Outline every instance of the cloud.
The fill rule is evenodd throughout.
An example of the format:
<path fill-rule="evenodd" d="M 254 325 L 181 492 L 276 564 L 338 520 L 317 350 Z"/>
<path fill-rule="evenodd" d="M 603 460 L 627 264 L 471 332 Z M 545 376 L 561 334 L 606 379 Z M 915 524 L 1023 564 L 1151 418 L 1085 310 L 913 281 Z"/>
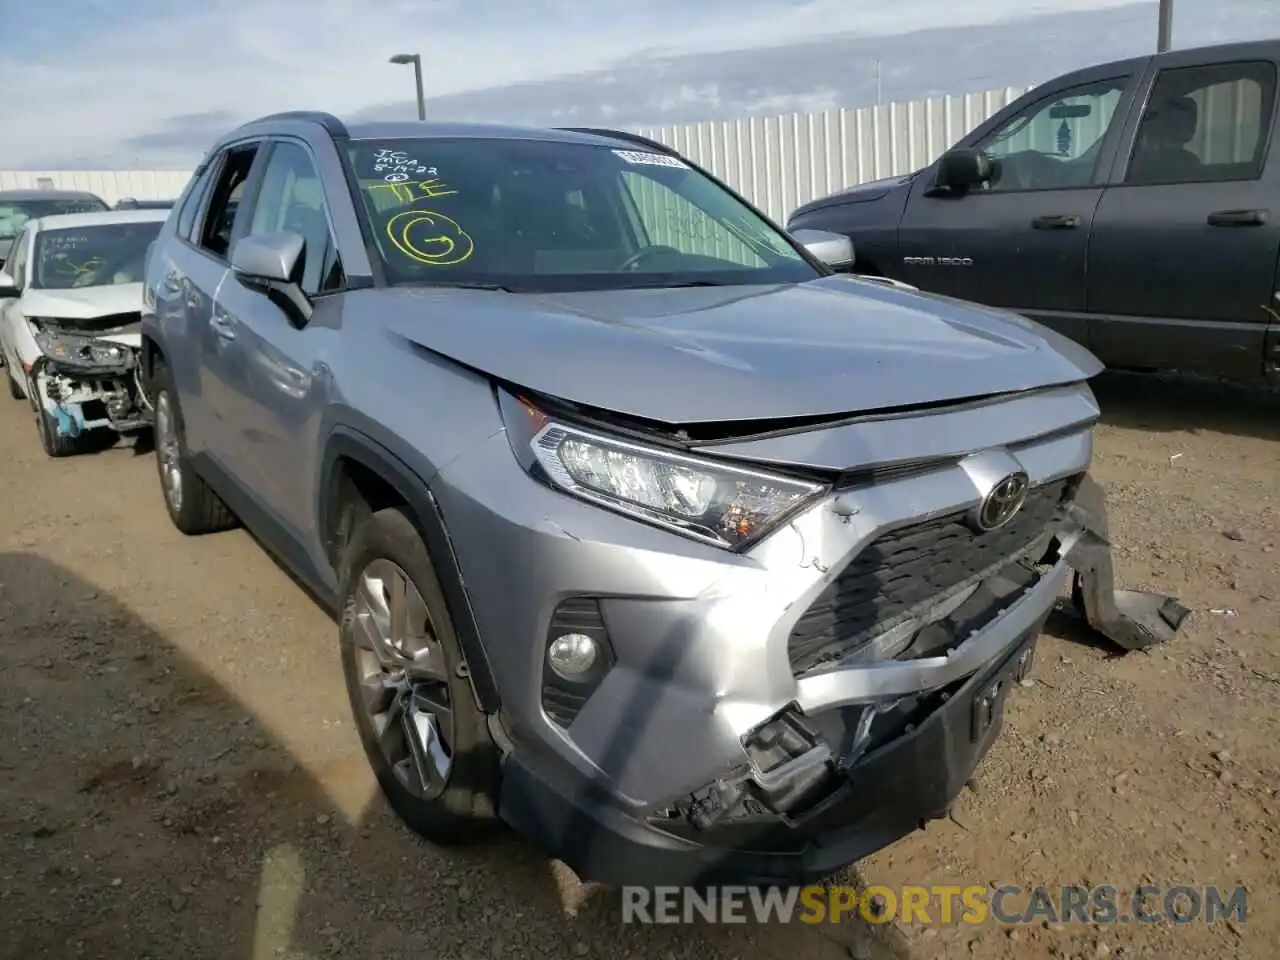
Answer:
<path fill-rule="evenodd" d="M 727 110 L 763 112 L 822 108 L 866 96 L 870 58 L 881 50 L 886 93 L 958 83 L 947 62 L 967 59 L 969 74 L 982 74 L 970 47 L 1004 21 L 1054 13 L 1125 9 L 1150 18 L 1148 44 L 1154 39 L 1155 0 L 1134 7 L 1132 0 L 901 0 L 888 4 L 833 0 L 703 0 L 695 6 L 679 0 L 524 0 L 155 0 L 45 0 L 17 5 L 6 19 L 6 42 L 0 55 L 0 89 L 23 92 L 6 100 L 5 163 L 12 166 L 190 167 L 212 138 L 245 118 L 290 108 L 412 116 L 412 70 L 386 63 L 395 52 L 421 52 L 432 109 L 459 118 L 634 123 L 676 122 L 720 116 Z M 1045 38 L 1025 28 L 1021 35 L 1006 33 L 994 55 L 1009 83 L 1032 83 L 1060 50 L 1043 50 Z M 1275 0 L 1179 0 L 1179 7 L 1251 7 L 1255 34 L 1278 17 Z M 1099 46 L 1088 33 L 1071 44 L 1072 67 L 1096 54 Z M 949 29 L 968 39 L 950 56 L 937 54 Z M 902 46 L 903 34 L 934 37 L 926 52 Z"/>

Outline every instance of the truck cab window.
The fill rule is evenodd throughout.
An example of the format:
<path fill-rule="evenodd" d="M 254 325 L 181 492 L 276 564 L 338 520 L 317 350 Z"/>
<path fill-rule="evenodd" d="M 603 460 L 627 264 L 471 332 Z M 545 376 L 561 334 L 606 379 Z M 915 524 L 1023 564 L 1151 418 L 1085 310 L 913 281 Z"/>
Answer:
<path fill-rule="evenodd" d="M 1257 179 L 1262 173 L 1276 92 L 1276 70 L 1270 62 L 1240 62 L 1164 70 L 1159 74 L 1142 118 L 1125 183 L 1146 185 Z"/>
<path fill-rule="evenodd" d="M 1127 76 L 1087 84 L 1054 93 L 1017 113 L 975 145 L 992 159 L 995 173 L 987 189 L 994 192 L 1058 189 L 1089 186 L 1095 182 L 1097 161 L 1105 138 L 1115 120 L 1116 110 L 1128 82 Z"/>

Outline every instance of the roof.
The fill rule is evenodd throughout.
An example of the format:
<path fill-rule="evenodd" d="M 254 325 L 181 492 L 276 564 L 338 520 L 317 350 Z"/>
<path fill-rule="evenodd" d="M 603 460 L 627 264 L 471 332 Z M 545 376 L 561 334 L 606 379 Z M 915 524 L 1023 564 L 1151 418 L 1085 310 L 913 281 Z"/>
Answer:
<path fill-rule="evenodd" d="M 612 143 L 616 145 L 622 142 L 594 135 L 575 132 L 563 129 L 491 123 L 473 123 L 430 121 L 361 121 L 346 124 L 352 140 L 411 138 L 438 139 L 456 138 L 469 139 L 516 139 L 589 144 Z"/>
<path fill-rule="evenodd" d="M 79 199 L 102 201 L 99 196 L 89 191 L 53 189 L 10 189 L 8 190 L 0 190 L 0 201 Z"/>
<path fill-rule="evenodd" d="M 354 140 L 414 138 L 419 139 L 514 139 L 615 146 L 636 146 L 630 135 L 621 132 L 615 137 L 608 131 L 585 132 L 566 129 L 511 124 L 437 121 L 357 120 L 346 122 L 329 114 L 309 111 L 295 111 L 261 117 L 246 123 L 220 140 L 218 144 L 255 133 L 266 133 L 281 126 L 298 123 L 322 124 L 333 135 L 344 135 Z"/>
<path fill-rule="evenodd" d="M 34 221 L 36 230 L 71 229 L 129 223 L 163 222 L 167 220 L 170 211 L 166 209 L 142 209 L 140 210 L 112 210 L 97 212 L 51 215 L 39 218 Z"/>

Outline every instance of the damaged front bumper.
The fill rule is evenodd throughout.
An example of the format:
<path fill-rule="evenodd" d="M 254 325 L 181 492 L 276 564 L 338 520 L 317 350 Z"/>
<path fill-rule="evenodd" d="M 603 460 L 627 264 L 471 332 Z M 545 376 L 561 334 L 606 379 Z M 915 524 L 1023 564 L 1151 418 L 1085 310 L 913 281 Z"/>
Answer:
<path fill-rule="evenodd" d="M 1116 589 L 1107 530 L 1104 492 L 1087 476 L 1061 518 L 1060 534 L 1038 580 L 1012 605 L 974 634 L 940 655 L 826 671 L 797 678 L 795 702 L 741 739 L 745 763 L 679 802 L 642 816 L 630 815 L 605 798 L 548 777 L 517 751 L 505 766 L 502 810 L 507 820 L 554 852 L 586 880 L 637 885 L 800 884 L 816 882 L 945 815 L 1001 730 L 1005 698 L 1030 673 L 1038 636 L 1072 578 L 1081 616 L 1097 632 L 1123 649 L 1139 649 L 1173 638 L 1189 611 L 1171 596 Z"/>
<path fill-rule="evenodd" d="M 111 343 L 111 353 L 98 358 L 47 351 L 38 356 L 29 371 L 29 382 L 34 390 L 31 403 L 50 417 L 52 427 L 58 436 L 74 438 L 93 430 L 108 429 L 124 434 L 143 430 L 151 426 L 151 413 L 138 381 L 137 350 L 130 346 Z"/>
<path fill-rule="evenodd" d="M 816 882 L 945 815 L 1000 732 L 1006 696 L 1030 673 L 1038 635 L 1072 581 L 1082 617 L 1094 630 L 1123 649 L 1138 649 L 1173 638 L 1188 612 L 1171 596 L 1116 589 L 1107 530 L 1105 494 L 1087 475 L 1056 518 L 1048 551 L 1037 559 L 1035 577 L 1014 600 L 971 632 L 926 655 L 835 667 L 796 676 L 792 702 L 741 737 L 741 763 L 680 800 L 639 812 L 622 809 L 608 793 L 541 768 L 538 759 L 517 749 L 506 760 L 501 808 L 504 818 L 569 864 L 585 880 L 642 885 L 793 884 Z"/>
<path fill-rule="evenodd" d="M 501 432 L 449 462 L 437 475 L 432 489 L 457 535 L 453 541 L 502 708 L 490 726 L 505 755 L 499 814 L 586 879 L 618 883 L 800 883 L 818 880 L 944 814 L 998 733 L 1005 698 L 1031 666 L 1037 636 L 1076 576 L 1087 622 L 1124 649 L 1173 636 L 1186 613 L 1174 600 L 1115 589 L 1102 493 L 1086 476 L 1092 456 L 1091 397 L 1082 391 L 1013 401 L 1024 412 L 1038 404 L 1052 423 L 1016 441 L 994 442 L 1008 422 L 988 408 L 943 415 L 951 430 L 909 419 L 853 425 L 794 440 L 796 457 L 848 462 L 852 448 L 873 462 L 901 460 L 884 454 L 939 446 L 958 436 L 982 449 L 913 469 L 837 485 L 741 554 L 704 546 L 562 495 L 530 479 Z M 550 643 L 567 633 L 587 634 L 602 654 L 588 684 L 574 691 L 553 687 L 547 665 Z M 998 481 L 1020 468 L 1028 480 L 1027 500 L 1004 524 L 975 530 L 968 523 Z M 780 463 L 787 451 L 770 439 L 747 451 Z M 519 560 L 519 577 L 492 561 L 495 550 Z"/>

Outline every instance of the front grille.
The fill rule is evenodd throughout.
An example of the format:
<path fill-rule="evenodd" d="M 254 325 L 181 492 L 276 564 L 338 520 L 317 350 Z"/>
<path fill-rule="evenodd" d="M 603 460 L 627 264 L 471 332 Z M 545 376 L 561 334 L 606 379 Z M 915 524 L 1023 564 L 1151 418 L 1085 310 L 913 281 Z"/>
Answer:
<path fill-rule="evenodd" d="M 975 533 L 965 522 L 966 510 L 889 531 L 868 545 L 815 600 L 791 630 L 788 645 L 791 668 L 796 675 L 847 656 L 866 645 L 876 634 L 916 607 L 960 586 L 986 569 L 1019 555 L 1044 534 L 1074 481 L 1062 480 L 1031 489 L 1021 511 L 1004 527 L 985 533 Z"/>

